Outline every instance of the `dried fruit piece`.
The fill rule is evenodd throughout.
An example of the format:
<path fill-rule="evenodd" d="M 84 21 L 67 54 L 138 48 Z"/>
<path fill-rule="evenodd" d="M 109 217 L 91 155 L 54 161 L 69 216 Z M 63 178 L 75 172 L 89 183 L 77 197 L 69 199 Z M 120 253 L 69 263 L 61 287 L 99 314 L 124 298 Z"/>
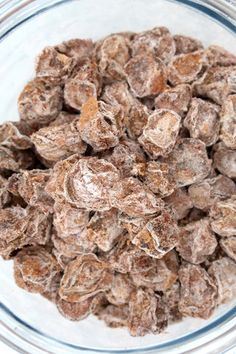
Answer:
<path fill-rule="evenodd" d="M 168 211 L 163 211 L 160 215 L 148 221 L 141 231 L 136 234 L 131 240 L 137 247 L 143 250 L 150 256 L 158 259 L 162 258 L 162 257 L 176 246 L 178 242 L 178 236 L 179 230 L 176 222 L 172 216 Z"/>
<path fill-rule="evenodd" d="M 183 124 L 189 131 L 192 138 L 200 139 L 208 146 L 212 145 L 218 140 L 220 125 L 218 114 L 219 112 L 219 107 L 213 103 L 197 98 L 193 98 L 190 105 L 190 108 L 184 120 Z"/>
<path fill-rule="evenodd" d="M 105 291 L 109 289 L 111 285 L 112 277 L 111 273 L 108 268 L 106 263 L 103 262 L 98 259 L 95 254 L 85 254 L 80 256 L 79 256 L 73 261 L 69 263 L 65 269 L 64 274 L 62 278 L 59 292 L 61 299 L 71 302 L 79 302 L 84 301 L 92 296 L 96 295 L 97 293 Z"/>
<path fill-rule="evenodd" d="M 215 45 L 211 45 L 206 49 L 206 53 L 207 59 L 211 67 L 212 66 L 227 66 L 236 65 L 236 56 L 232 54 L 223 48 L 219 46 Z"/>
<path fill-rule="evenodd" d="M 138 287 L 144 287 L 149 288 L 155 291 L 161 291 L 165 292 L 175 283 L 178 277 L 178 261 L 175 252 L 171 252 L 167 253 L 162 259 L 156 259 L 155 265 L 150 269 L 146 271 L 141 271 L 141 269 L 139 273 L 132 273 L 131 276 L 134 284 Z"/>
<path fill-rule="evenodd" d="M 129 38 L 121 34 L 114 34 L 107 37 L 98 43 L 97 48 L 97 57 L 99 70 L 102 76 L 109 81 L 120 80 L 124 78 L 124 67 L 130 57 L 129 48 Z"/>
<path fill-rule="evenodd" d="M 174 111 L 182 117 L 183 117 L 188 110 L 189 105 L 192 95 L 192 93 L 191 86 L 187 84 L 180 84 L 173 88 L 170 88 L 166 90 L 159 95 L 155 98 L 155 108 L 158 109 L 168 109 Z"/>
<path fill-rule="evenodd" d="M 223 238 L 219 241 L 219 243 L 224 252 L 231 258 L 236 262 L 236 238 L 234 235 L 233 237 Z"/>
<path fill-rule="evenodd" d="M 61 267 L 64 268 L 73 260 L 78 256 L 85 253 L 90 253 L 96 251 L 96 246 L 87 239 L 85 235 L 81 231 L 80 233 L 67 235 L 58 233 L 53 230 L 53 233 L 51 239 L 54 247 L 52 251 Z"/>
<path fill-rule="evenodd" d="M 218 202 L 214 205 L 213 206 L 210 211 L 211 223 L 211 227 L 213 231 L 221 236 L 226 237 L 232 236 L 236 235 L 236 197 L 232 195 L 232 198 L 224 201 L 220 201 Z"/>
<path fill-rule="evenodd" d="M 129 331 L 132 336 L 143 336 L 149 333 L 157 333 L 163 330 L 167 325 L 168 320 L 168 316 L 166 306 L 160 296 L 156 295 L 151 289 L 145 290 L 138 288 L 132 295 L 129 304 L 129 310 L 128 327 Z"/>
<path fill-rule="evenodd" d="M 185 190 L 186 189 L 180 188 L 174 191 L 170 196 L 166 197 L 164 201 L 165 201 L 166 205 L 170 208 L 176 220 L 180 220 L 187 216 L 189 212 L 193 206 L 193 204 L 189 196 Z"/>
<path fill-rule="evenodd" d="M 79 233 L 87 226 L 89 219 L 89 212 L 83 209 L 80 209 L 65 202 L 56 202 L 54 206 L 54 225 L 58 233 L 62 236 L 68 237 L 70 235 L 74 235 Z"/>
<path fill-rule="evenodd" d="M 84 301 L 78 303 L 74 303 L 68 302 L 60 298 L 58 298 L 56 303 L 57 307 L 57 308 L 62 315 L 66 318 L 73 321 L 79 321 L 85 319 L 91 312 L 91 306 L 93 298 L 90 298 Z"/>
<path fill-rule="evenodd" d="M 125 139 L 121 139 L 119 145 L 116 146 L 113 150 L 113 151 L 104 156 L 107 160 L 113 164 L 119 171 L 122 177 L 130 177 L 132 174 L 133 169 L 136 163 L 142 163 L 145 161 L 145 157 L 143 152 L 140 147 L 137 143 L 131 140 Z"/>
<path fill-rule="evenodd" d="M 39 207 L 42 211 L 47 212 L 53 212 L 53 201 L 52 199 L 45 190 L 46 185 L 51 175 L 50 170 L 42 170 L 37 169 L 28 171 L 26 170 L 17 174 L 13 174 L 8 180 L 7 189 L 13 194 L 17 196 L 21 196 L 27 204 L 35 207 Z"/>
<path fill-rule="evenodd" d="M 227 147 L 232 149 L 236 149 L 236 95 L 231 95 L 227 97 L 227 98 L 223 103 L 222 109 L 220 115 L 220 121 L 221 125 L 220 136 L 221 139 Z"/>
<path fill-rule="evenodd" d="M 134 166 L 132 173 L 142 179 L 143 181 L 151 191 L 161 197 L 165 197 L 173 193 L 175 186 L 174 179 L 168 165 L 164 163 L 157 161 L 150 161 L 146 163 L 139 163 Z"/>
<path fill-rule="evenodd" d="M 37 209 L 30 207 L 25 209 L 19 206 L 15 206 L 13 207 L 0 210 L 0 254 L 7 257 L 14 251 L 21 248 L 26 245 L 43 245 L 47 243 L 49 239 L 50 235 L 51 227 L 51 217 Z"/>
<path fill-rule="evenodd" d="M 88 240 L 98 246 L 98 248 L 105 252 L 109 251 L 113 247 L 116 240 L 123 232 L 123 229 L 119 226 L 118 221 L 118 211 L 115 209 L 111 209 L 104 212 L 96 212 L 89 221 L 85 230 L 84 231 Z"/>
<path fill-rule="evenodd" d="M 213 261 L 210 267 L 209 266 L 208 272 L 213 278 L 218 288 L 218 297 L 217 301 L 219 305 L 220 304 L 228 302 L 231 300 L 235 299 L 236 293 L 236 265 L 234 261 L 227 257 L 223 257 L 223 258 Z"/>
<path fill-rule="evenodd" d="M 27 150 L 23 151 L 24 150 L 18 150 L 7 148 L 9 147 L 0 146 L 0 171 L 7 171 L 5 170 L 14 171 L 18 171 L 22 169 L 26 169 L 31 168 L 34 162 L 34 157 L 31 151 Z"/>
<path fill-rule="evenodd" d="M 203 51 L 197 51 L 192 53 L 182 54 L 175 56 L 170 63 L 168 69 L 168 79 L 172 85 L 176 85 L 186 83 L 191 83 L 200 77 L 204 69 L 205 63 L 205 57 Z"/>
<path fill-rule="evenodd" d="M 65 41 L 55 47 L 55 48 L 58 52 L 66 55 L 66 56 L 75 58 L 77 60 L 81 60 L 86 59 L 92 55 L 94 47 L 94 43 L 89 39 L 70 39 L 72 40 Z"/>
<path fill-rule="evenodd" d="M 198 40 L 194 38 L 188 36 L 180 35 L 174 35 L 174 39 L 176 48 L 176 54 L 185 54 L 197 51 L 201 49 L 203 49 L 203 44 Z"/>
<path fill-rule="evenodd" d="M 3 124 L 0 126 L 0 144 L 9 148 L 11 148 L 19 150 L 24 150 L 28 149 L 32 147 L 32 142 L 31 142 L 29 137 L 23 134 L 22 134 L 17 125 L 12 122 L 8 122 Z"/>
<path fill-rule="evenodd" d="M 87 146 L 81 139 L 78 129 L 76 119 L 74 121 L 68 124 L 64 124 L 53 127 L 51 126 L 42 128 L 32 135 L 31 139 L 34 144 L 37 151 L 43 158 L 50 162 L 55 162 L 66 158 L 75 153 L 82 154 L 86 151 Z"/>
<path fill-rule="evenodd" d="M 105 321 L 106 325 L 109 327 L 113 328 L 117 328 L 127 326 L 128 312 L 128 306 L 126 305 L 120 306 L 108 305 L 100 311 L 99 311 L 98 315 L 97 315 L 99 319 Z"/>
<path fill-rule="evenodd" d="M 155 110 L 155 112 L 149 116 L 148 121 L 145 127 L 144 127 L 142 135 L 140 136 L 138 140 L 148 154 L 155 158 L 159 156 L 164 156 L 170 153 L 174 146 L 180 129 L 181 118 L 176 112 L 169 110 L 165 109 Z"/>
<path fill-rule="evenodd" d="M 37 246 L 31 246 L 24 249 L 18 252 L 14 259 L 14 274 L 15 280 L 18 286 L 30 292 L 43 293 L 50 290 L 53 279 L 56 276 L 60 273 L 61 269 L 56 260 L 49 252 L 46 248 Z"/>
<path fill-rule="evenodd" d="M 209 174 L 211 166 L 211 160 L 208 159 L 207 153 L 205 145 L 202 141 L 198 139 L 188 138 L 184 138 L 178 140 L 174 148 L 168 157 L 164 161 L 172 168 L 176 183 L 178 187 L 186 186 L 194 183 L 199 182 L 205 178 Z"/>
<path fill-rule="evenodd" d="M 112 280 L 111 289 L 106 293 L 106 297 L 109 302 L 110 303 L 117 306 L 123 305 L 128 303 L 132 292 L 134 288 L 132 283 L 128 275 L 125 274 L 115 273 Z"/>
<path fill-rule="evenodd" d="M 156 27 L 151 30 L 139 33 L 135 35 L 132 41 L 132 55 L 134 56 L 139 55 L 143 55 L 152 54 L 155 58 L 159 58 L 166 64 L 171 60 L 175 53 L 175 43 L 169 31 L 166 27 Z"/>
<path fill-rule="evenodd" d="M 167 305 L 169 316 L 169 320 L 174 322 L 179 320 L 182 318 L 182 314 L 179 312 L 178 303 L 179 305 L 180 295 L 180 286 L 179 282 L 175 282 L 171 287 L 164 292 L 163 296 L 163 300 Z"/>
<path fill-rule="evenodd" d="M 217 288 L 213 280 L 208 274 L 201 266 L 187 263 L 182 265 L 179 271 L 179 278 L 181 285 L 180 292 L 179 311 L 184 315 L 206 319 L 211 315 L 216 305 L 217 297 Z"/>
<path fill-rule="evenodd" d="M 79 111 L 82 107 L 87 101 L 88 99 L 92 97 L 97 98 L 97 93 L 95 84 L 87 80 L 79 80 L 75 77 L 67 81 L 65 85 L 64 91 L 64 95 L 65 103 L 69 106 Z"/>
<path fill-rule="evenodd" d="M 71 203 L 79 208 L 102 211 L 108 210 L 111 208 L 111 204 L 109 200 L 109 192 L 119 179 L 119 174 L 117 169 L 110 163 L 105 160 L 94 157 L 87 158 L 82 158 L 77 162 L 72 165 L 65 175 L 64 186 L 64 196 L 67 202 Z"/>
<path fill-rule="evenodd" d="M 29 125 L 33 128 L 39 129 L 39 127 L 47 125 L 56 118 L 62 108 L 62 89 L 58 80 L 58 79 L 50 77 L 37 77 L 30 81 L 24 88 L 18 99 L 18 108 L 21 120 Z"/>
<path fill-rule="evenodd" d="M 160 211 L 163 206 L 163 202 L 158 198 L 143 184 L 139 180 L 135 178 L 129 177 L 131 178 L 125 178 L 115 183 L 113 187 L 110 191 L 110 202 L 112 206 L 131 216 L 143 216 L 149 214 L 153 214 Z"/>
<path fill-rule="evenodd" d="M 194 207 L 204 210 L 208 210 L 216 201 L 223 200 L 228 198 L 232 195 L 236 194 L 236 187 L 234 182 L 229 178 L 222 175 L 218 175 L 217 177 L 212 178 L 208 178 L 198 183 L 191 185 L 188 190 L 188 193 L 193 203 Z"/>
<path fill-rule="evenodd" d="M 55 47 L 47 47 L 42 50 L 42 51 L 38 56 L 36 60 L 36 75 L 40 77 L 45 77 L 43 76 L 50 77 L 55 77 L 61 79 L 65 79 L 69 76 L 73 69 L 75 65 L 75 60 L 57 51 Z"/>
<path fill-rule="evenodd" d="M 221 173 L 232 179 L 236 179 L 236 150 L 232 150 L 225 147 L 223 143 L 220 143 L 214 146 L 214 148 L 215 152 L 213 156 L 213 164 L 216 169 Z"/>
<path fill-rule="evenodd" d="M 215 67 L 209 68 L 199 81 L 197 81 L 193 84 L 193 88 L 196 95 L 202 97 L 206 97 L 212 100 L 219 105 L 223 104 L 223 103 L 229 94 L 236 93 L 236 88 L 235 84 L 236 76 L 236 66 L 226 67 L 217 66 Z"/>
<path fill-rule="evenodd" d="M 113 107 L 100 102 L 101 103 L 97 102 L 94 98 L 90 98 L 83 107 L 81 113 L 80 118 L 77 124 L 82 139 L 87 143 L 92 146 L 95 151 L 100 151 L 105 150 L 118 145 L 119 141 L 118 135 L 119 135 L 117 120 L 117 116 L 121 114 L 119 107 Z"/>
<path fill-rule="evenodd" d="M 179 253 L 182 258 L 187 261 L 192 263 L 197 264 L 204 262 L 207 258 L 207 256 L 212 254 L 215 250 L 217 245 L 217 241 L 215 236 L 210 227 L 209 219 L 205 218 L 198 221 L 192 222 L 183 227 L 180 228 L 179 241 L 176 249 Z"/>
<path fill-rule="evenodd" d="M 132 91 L 136 97 L 143 97 L 156 95 L 160 93 L 165 89 L 166 85 L 166 73 L 164 65 L 160 59 L 155 59 L 152 54 L 147 55 L 141 54 L 143 55 L 137 55 L 130 59 L 125 66 L 125 71 L 127 78 L 128 83 Z"/>

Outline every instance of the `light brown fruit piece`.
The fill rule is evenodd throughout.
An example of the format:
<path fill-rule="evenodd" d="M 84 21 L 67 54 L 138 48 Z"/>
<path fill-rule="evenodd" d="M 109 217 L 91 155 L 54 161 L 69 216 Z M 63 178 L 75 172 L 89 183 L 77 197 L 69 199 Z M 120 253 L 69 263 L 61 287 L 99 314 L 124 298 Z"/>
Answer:
<path fill-rule="evenodd" d="M 205 270 L 205 269 L 198 265 L 195 265 L 188 263 L 182 265 L 179 271 L 179 278 L 181 286 L 180 291 L 179 311 L 186 316 L 197 317 L 201 318 L 206 319 L 210 317 L 217 303 L 217 287 L 212 279 Z"/>
<path fill-rule="evenodd" d="M 175 112 L 170 110 L 164 109 L 154 111 L 148 118 L 148 121 L 145 127 L 144 127 L 142 135 L 137 139 L 144 149 L 151 157 L 156 158 L 160 156 L 165 156 L 169 154 L 172 150 L 176 142 L 177 137 L 179 132 L 181 121 L 181 117 Z"/>
<path fill-rule="evenodd" d="M 211 102 L 205 101 L 199 98 L 193 98 L 191 102 L 189 110 L 184 120 L 183 125 L 190 131 L 190 137 L 202 140 L 206 145 L 206 146 L 210 146 L 214 144 L 218 140 L 220 127 L 219 117 L 218 115 L 219 111 L 219 107 Z"/>
<path fill-rule="evenodd" d="M 166 71 L 164 65 L 160 59 L 155 59 L 152 54 L 147 55 L 141 54 L 143 55 L 137 55 L 130 59 L 125 66 L 125 71 L 128 83 L 132 91 L 135 96 L 140 98 L 148 96 L 154 96 L 164 91 L 166 84 Z"/>
<path fill-rule="evenodd" d="M 180 227 L 179 237 L 179 241 L 176 249 L 179 253 L 182 258 L 190 263 L 199 264 L 205 261 L 209 255 L 213 254 L 217 246 L 217 241 L 215 236 L 210 227 L 209 219 L 205 218 L 198 221 L 191 222 L 185 226 Z"/>

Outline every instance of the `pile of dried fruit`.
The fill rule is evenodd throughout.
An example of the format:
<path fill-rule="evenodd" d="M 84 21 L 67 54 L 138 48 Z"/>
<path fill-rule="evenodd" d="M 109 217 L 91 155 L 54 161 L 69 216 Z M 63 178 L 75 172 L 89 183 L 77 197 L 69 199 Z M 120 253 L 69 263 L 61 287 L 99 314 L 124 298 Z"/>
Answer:
<path fill-rule="evenodd" d="M 6 259 L 13 259 L 16 283 L 24 289 L 41 294 L 55 303 L 62 314 L 72 320 L 80 320 L 92 313 L 112 327 L 127 326 L 133 337 L 162 331 L 169 322 L 179 320 L 184 316 L 208 318 L 219 304 L 229 301 L 236 295 L 236 132 L 236 57 L 218 46 L 210 46 L 206 50 L 198 40 L 180 35 L 172 36 L 167 28 L 161 27 L 140 33 L 121 33 L 111 35 L 95 43 L 90 40 L 70 40 L 59 45 L 45 48 L 37 58 L 36 77 L 27 84 L 20 95 L 18 103 L 20 122 L 6 122 L 0 128 L 0 205 L 0 254 Z"/>

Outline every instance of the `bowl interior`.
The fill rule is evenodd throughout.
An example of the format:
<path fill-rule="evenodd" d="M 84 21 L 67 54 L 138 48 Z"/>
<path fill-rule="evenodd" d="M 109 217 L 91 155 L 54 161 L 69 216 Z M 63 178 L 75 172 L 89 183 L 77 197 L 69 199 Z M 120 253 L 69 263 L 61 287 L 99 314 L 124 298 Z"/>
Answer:
<path fill-rule="evenodd" d="M 1 101 L 0 108 L 0 116 L 1 122 L 8 120 L 18 120 L 17 105 L 17 97 L 23 86 L 34 74 L 34 63 L 36 55 L 46 46 L 56 44 L 71 38 L 87 38 L 98 39 L 112 32 L 127 31 L 139 31 L 151 28 L 155 26 L 166 26 L 173 32 L 192 36 L 202 40 L 205 45 L 212 44 L 219 44 L 230 50 L 236 47 L 236 41 L 235 34 L 229 30 L 225 24 L 215 20 L 210 14 L 204 13 L 190 6 L 185 6 L 186 1 L 150 0 L 82 0 L 80 1 L 62 1 L 58 4 L 54 1 L 48 1 L 48 4 L 55 3 L 45 11 L 40 12 L 35 16 L 30 18 L 20 25 L 16 25 L 0 42 L 0 75 L 1 79 L 0 92 Z M 57 311 L 55 306 L 40 296 L 28 293 L 18 288 L 14 283 L 12 272 L 12 263 L 1 260 L 0 265 L 0 302 L 16 316 L 30 326 L 44 334 L 58 340 L 77 346 L 104 350 L 122 350 L 142 348 L 155 345 L 160 345 L 182 337 L 195 331 L 203 328 L 225 315 L 236 304 L 230 304 L 222 306 L 217 310 L 212 318 L 206 321 L 202 320 L 187 318 L 183 321 L 169 326 L 163 334 L 157 336 L 151 335 L 141 338 L 132 338 L 125 329 L 110 329 L 92 316 L 80 322 L 71 322 L 63 318 Z M 15 319 L 15 331 L 22 325 Z M 37 0 L 39 5 L 41 0 Z"/>

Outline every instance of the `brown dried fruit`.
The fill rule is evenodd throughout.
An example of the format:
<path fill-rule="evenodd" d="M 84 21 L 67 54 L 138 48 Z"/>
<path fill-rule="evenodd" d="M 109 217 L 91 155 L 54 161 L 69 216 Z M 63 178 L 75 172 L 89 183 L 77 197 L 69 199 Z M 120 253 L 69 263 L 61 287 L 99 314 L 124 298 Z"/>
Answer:
<path fill-rule="evenodd" d="M 211 208 L 210 213 L 211 223 L 211 227 L 213 231 L 221 236 L 226 237 L 232 236 L 236 235 L 236 197 L 232 195 L 232 198 L 224 201 L 220 201 L 218 202 Z"/>
<path fill-rule="evenodd" d="M 125 178 L 115 183 L 110 191 L 110 202 L 112 206 L 131 216 L 144 216 L 149 214 L 153 214 L 160 211 L 163 206 L 163 202 L 158 198 L 143 184 L 139 180 L 135 178 L 129 177 L 130 178 Z"/>
<path fill-rule="evenodd" d="M 180 295 L 180 285 L 178 281 L 171 286 L 171 288 L 167 289 L 163 295 L 163 300 L 166 304 L 168 309 L 169 317 L 169 321 L 173 321 L 174 322 L 181 319 L 182 318 L 182 314 L 179 312 L 178 303 L 179 305 Z"/>
<path fill-rule="evenodd" d="M 127 305 L 120 306 L 108 305 L 100 311 L 99 312 L 97 316 L 98 316 L 98 318 L 104 321 L 108 327 L 115 328 L 117 328 L 127 326 L 128 312 L 129 314 L 128 309 L 129 310 Z"/>
<path fill-rule="evenodd" d="M 91 306 L 93 298 L 90 298 L 82 302 L 73 303 L 69 302 L 68 302 L 60 298 L 58 298 L 56 303 L 57 307 L 57 308 L 62 315 L 66 318 L 73 321 L 79 321 L 85 319 L 91 312 Z"/>
<path fill-rule="evenodd" d="M 213 103 L 197 98 L 193 98 L 190 105 L 190 108 L 184 120 L 183 124 L 189 131 L 192 138 L 200 139 L 208 146 L 212 145 L 218 140 L 220 125 L 218 114 L 219 112 L 219 107 Z"/>
<path fill-rule="evenodd" d="M 161 197 L 165 197 L 173 193 L 175 186 L 174 179 L 168 165 L 164 163 L 157 161 L 150 161 L 146 163 L 139 163 L 134 165 L 133 171 L 133 175 L 137 176 L 143 180 L 143 181 L 151 191 Z"/>
<path fill-rule="evenodd" d="M 7 189 L 13 194 L 17 196 L 21 196 L 27 204 L 35 207 L 39 207 L 43 212 L 53 212 L 53 201 L 52 199 L 45 190 L 46 185 L 49 179 L 51 174 L 51 170 L 42 170 L 37 169 L 28 171 L 26 170 L 17 174 L 13 174 L 8 180 Z"/>
<path fill-rule="evenodd" d="M 182 258 L 187 261 L 192 263 L 197 264 L 201 263 L 205 261 L 209 255 L 213 254 L 215 250 L 217 245 L 217 241 L 215 236 L 210 227 L 209 219 L 205 218 L 198 221 L 192 222 L 183 227 L 180 228 L 179 237 L 179 241 L 176 249 L 179 253 Z"/>
<path fill-rule="evenodd" d="M 96 212 L 89 221 L 84 231 L 88 240 L 98 246 L 98 248 L 105 252 L 109 251 L 113 247 L 116 240 L 123 232 L 123 228 L 120 227 L 118 223 L 118 211 L 115 209 L 111 209 L 104 212 Z"/>
<path fill-rule="evenodd" d="M 95 151 L 100 151 L 105 150 L 118 145 L 119 141 L 118 118 L 121 114 L 119 107 L 113 107 L 101 102 L 97 102 L 95 98 L 90 98 L 82 108 L 80 118 L 77 124 L 82 139 L 87 143 L 92 146 Z"/>
<path fill-rule="evenodd" d="M 143 55 L 152 54 L 155 58 L 159 58 L 166 64 L 171 60 L 175 53 L 175 43 L 169 31 L 166 27 L 156 27 L 151 30 L 139 33 L 135 35 L 132 41 L 132 55 L 134 56 L 139 55 Z"/>
<path fill-rule="evenodd" d="M 18 171 L 22 169 L 27 169 L 33 166 L 34 161 L 34 157 L 31 151 L 29 150 L 24 150 L 26 151 L 20 150 L 16 150 L 8 148 L 9 147 L 0 146 L 0 171 L 7 171 L 5 170 L 13 171 Z"/>
<path fill-rule="evenodd" d="M 162 257 L 176 246 L 178 242 L 178 238 L 179 230 L 176 222 L 172 216 L 168 211 L 163 211 L 160 215 L 148 221 L 141 231 L 136 234 L 131 240 L 137 247 L 143 250 L 150 256 L 158 259 L 162 258 Z"/>
<path fill-rule="evenodd" d="M 165 255 L 162 259 L 156 259 L 155 264 L 152 268 L 146 271 L 141 271 L 141 269 L 139 273 L 132 273 L 131 276 L 134 284 L 138 287 L 144 287 L 149 288 L 155 291 L 161 291 L 165 292 L 175 283 L 178 277 L 178 261 L 175 252 L 171 251 Z"/>
<path fill-rule="evenodd" d="M 223 200 L 228 198 L 232 195 L 236 194 L 236 187 L 234 182 L 229 178 L 222 175 L 218 175 L 217 177 L 212 178 L 208 178 L 198 183 L 191 185 L 188 190 L 188 193 L 193 203 L 194 207 L 204 210 L 208 210 L 216 201 Z"/>
<path fill-rule="evenodd" d="M 92 55 L 94 47 L 94 43 L 89 39 L 70 39 L 72 40 L 65 41 L 55 47 L 56 50 L 60 53 L 67 55 L 68 57 L 72 57 L 76 59 L 77 60 L 81 60 L 86 59 Z"/>
<path fill-rule="evenodd" d="M 36 149 L 40 156 L 41 156 L 46 160 L 53 163 L 60 160 L 64 159 L 75 153 L 82 154 L 86 151 L 87 146 L 81 139 L 78 129 L 76 119 L 73 122 L 52 127 L 53 126 L 42 128 L 32 135 L 31 139 L 34 144 Z"/>
<path fill-rule="evenodd" d="M 180 35 L 174 35 L 174 39 L 176 48 L 176 54 L 185 54 L 197 51 L 201 49 L 203 49 L 203 44 L 198 40 L 194 38 L 188 36 Z"/>
<path fill-rule="evenodd" d="M 203 72 L 206 60 L 203 51 L 197 51 L 192 53 L 182 54 L 175 56 L 170 63 L 168 69 L 168 79 L 172 85 L 176 85 L 186 83 L 191 83 L 199 78 Z"/>
<path fill-rule="evenodd" d="M 65 269 L 64 274 L 62 278 L 59 293 L 61 298 L 69 302 L 79 302 L 84 301 L 100 292 L 106 291 L 110 288 L 112 280 L 112 275 L 107 266 L 107 264 L 97 258 L 95 254 L 86 254 L 78 256 L 74 261 L 69 263 Z"/>
<path fill-rule="evenodd" d="M 180 292 L 179 311 L 184 315 L 206 319 L 211 315 L 216 305 L 217 297 L 217 288 L 211 277 L 208 274 L 201 266 L 187 263 L 182 265 L 179 272 L 179 278 L 181 285 Z"/>
<path fill-rule="evenodd" d="M 51 227 L 51 217 L 41 212 L 37 209 L 30 207 L 25 209 L 19 206 L 15 206 L 13 207 L 0 210 L 0 254 L 7 257 L 14 251 L 21 248 L 26 245 L 43 245 L 47 243 L 49 239 L 50 235 Z"/>
<path fill-rule="evenodd" d="M 223 143 L 220 143 L 214 146 L 214 148 L 215 152 L 213 156 L 213 164 L 216 169 L 221 173 L 232 179 L 236 179 L 236 150 L 232 150 L 225 147 Z"/>
<path fill-rule="evenodd" d="M 236 93 L 236 88 L 235 84 L 236 76 L 236 66 L 227 67 L 215 66 L 217 67 L 212 67 L 208 69 L 206 73 L 204 74 L 200 80 L 194 83 L 193 88 L 196 95 L 202 97 L 206 97 L 212 100 L 219 105 L 223 104 L 223 103 L 229 94 Z"/>
<path fill-rule="evenodd" d="M 174 191 L 170 196 L 166 197 L 164 201 L 165 201 L 166 205 L 170 208 L 176 220 L 180 220 L 187 216 L 189 212 L 193 206 L 193 204 L 189 196 L 185 190 L 186 189 L 180 188 Z"/>
<path fill-rule="evenodd" d="M 118 80 L 122 80 L 125 76 L 124 71 L 124 67 L 130 57 L 129 48 L 130 43 L 128 37 L 121 34 L 114 34 L 107 37 L 98 43 L 96 52 L 97 56 L 99 70 L 101 74 L 105 79 L 109 81 Z"/>
<path fill-rule="evenodd" d="M 155 108 L 158 109 L 168 109 L 174 111 L 182 117 L 185 115 L 188 110 L 189 104 L 192 97 L 192 93 L 191 86 L 187 84 L 180 84 L 173 88 L 170 88 L 166 90 L 159 95 L 155 98 Z"/>
<path fill-rule="evenodd" d="M 127 78 L 128 83 L 132 91 L 136 97 L 143 97 L 156 95 L 160 93 L 165 89 L 166 85 L 166 74 L 165 67 L 161 60 L 156 58 L 156 59 L 151 55 L 137 55 L 130 59 L 125 66 L 125 71 Z"/>
<path fill-rule="evenodd" d="M 218 288 L 218 297 L 217 301 L 219 305 L 220 304 L 228 302 L 235 299 L 236 293 L 236 266 L 235 262 L 231 259 L 227 257 L 225 257 L 220 259 L 213 261 L 211 265 L 208 270 L 209 274 L 211 275 L 215 282 Z"/>
<path fill-rule="evenodd" d="M 123 305 L 128 303 L 132 292 L 134 288 L 132 283 L 128 275 L 124 274 L 116 273 L 113 276 L 113 277 L 111 285 L 111 289 L 106 293 L 106 297 L 109 302 L 110 303 L 117 306 Z"/>
<path fill-rule="evenodd" d="M 148 121 L 145 127 L 144 127 L 142 135 L 137 139 L 147 153 L 154 158 L 161 156 L 165 156 L 169 154 L 172 150 L 176 142 L 177 137 L 180 129 L 181 118 L 176 112 L 169 110 L 165 109 L 161 109 L 155 111 L 149 116 Z"/>
<path fill-rule="evenodd" d="M 215 45 L 211 45 L 206 49 L 206 53 L 207 59 L 211 67 L 212 66 L 227 66 L 236 65 L 236 56 L 232 54 L 223 48 L 219 46 Z"/>
<path fill-rule="evenodd" d="M 223 142 L 227 147 L 232 149 L 236 149 L 236 95 L 231 95 L 227 97 L 227 99 L 223 102 L 222 109 L 220 115 L 221 130 L 220 131 L 220 137 Z"/>
<path fill-rule="evenodd" d="M 39 129 L 37 128 L 47 125 L 56 118 L 62 108 L 62 89 L 58 80 L 58 79 L 50 77 L 37 77 L 30 81 L 24 88 L 18 99 L 18 108 L 21 120 L 29 125 L 33 128 Z"/>
<path fill-rule="evenodd" d="M 67 202 L 71 203 L 79 208 L 83 208 L 91 210 L 105 211 L 111 209 L 111 204 L 109 200 L 109 193 L 119 179 L 119 174 L 117 169 L 110 163 L 105 160 L 94 157 L 90 157 L 88 158 L 82 158 L 77 162 L 72 165 L 65 175 L 64 186 L 64 196 Z"/>
<path fill-rule="evenodd" d="M 236 262 L 236 237 L 234 236 L 226 238 L 222 238 L 219 242 L 220 245 L 224 252 L 231 258 Z"/>
<path fill-rule="evenodd" d="M 56 260 L 49 252 L 46 248 L 37 246 L 31 246 L 24 249 L 18 252 L 14 259 L 14 274 L 15 280 L 18 286 L 30 292 L 43 293 L 50 290 L 53 279 L 56 276 L 60 273 L 61 269 Z"/>
<path fill-rule="evenodd" d="M 56 229 L 60 236 L 64 236 L 67 237 L 70 235 L 74 235 L 80 233 L 87 226 L 89 219 L 89 212 L 84 209 L 80 209 L 76 207 L 65 202 L 56 202 L 54 206 L 54 225 Z"/>
<path fill-rule="evenodd" d="M 24 150 L 28 149 L 32 147 L 32 142 L 31 142 L 29 137 L 21 133 L 21 132 L 15 123 L 11 122 L 3 123 L 0 127 L 0 144 L 9 148 L 11 148 L 19 150 Z"/>
<path fill-rule="evenodd" d="M 201 181 L 209 174 L 211 166 L 211 160 L 208 159 L 207 153 L 205 145 L 202 141 L 198 139 L 188 138 L 184 138 L 178 140 L 174 148 L 168 157 L 163 161 L 169 164 L 173 171 L 173 173 L 177 187 L 181 187 L 189 185 Z"/>
<path fill-rule="evenodd" d="M 73 69 L 76 63 L 74 59 L 67 56 L 57 51 L 55 47 L 47 47 L 42 50 L 42 51 L 38 56 L 36 60 L 36 74 L 38 77 L 42 77 L 46 76 L 55 77 L 61 79 L 65 79 L 69 76 Z"/>
<path fill-rule="evenodd" d="M 144 290 L 138 288 L 132 295 L 129 304 L 129 310 L 128 327 L 129 331 L 132 336 L 143 336 L 149 333 L 157 333 L 161 331 L 166 327 L 168 320 L 168 316 L 166 307 L 162 299 L 151 290 L 150 289 Z"/>

